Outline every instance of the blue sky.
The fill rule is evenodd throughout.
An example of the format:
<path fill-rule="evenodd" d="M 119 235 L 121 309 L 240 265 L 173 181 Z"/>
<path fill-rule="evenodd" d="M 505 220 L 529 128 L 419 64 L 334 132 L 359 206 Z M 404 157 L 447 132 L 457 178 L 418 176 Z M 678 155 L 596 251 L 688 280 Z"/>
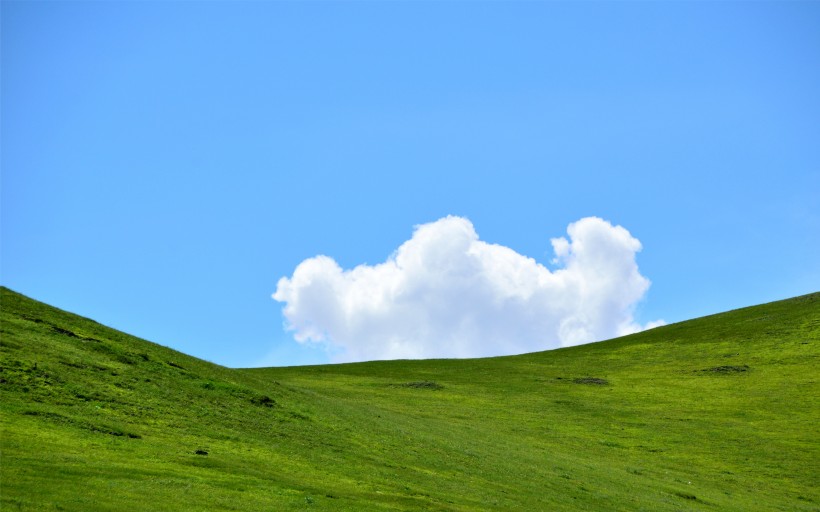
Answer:
<path fill-rule="evenodd" d="M 820 2 L 609 2 L 2 2 L 2 283 L 12 289 L 147 339 L 228 366 L 283 365 L 330 362 L 327 346 L 297 343 L 283 325 L 282 303 L 272 300 L 278 282 L 311 256 L 329 255 L 344 269 L 381 263 L 413 236 L 413 227 L 453 215 L 469 219 L 483 242 L 502 245 L 555 270 L 551 238 L 566 237 L 567 225 L 593 215 L 623 227 L 644 246 L 636 260 L 641 274 L 653 283 L 634 310 L 638 324 L 660 319 L 671 322 L 820 290 Z"/>

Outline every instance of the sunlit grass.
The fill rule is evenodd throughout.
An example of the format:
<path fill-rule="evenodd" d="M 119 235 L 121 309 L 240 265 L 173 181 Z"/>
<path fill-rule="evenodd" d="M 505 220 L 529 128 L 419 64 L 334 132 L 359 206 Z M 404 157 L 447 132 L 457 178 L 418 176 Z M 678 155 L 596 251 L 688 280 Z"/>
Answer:
<path fill-rule="evenodd" d="M 307 367 L 234 370 L 220 367 L 126 335 L 2 289 L 1 457 L 1 510 L 722 510 L 819 510 L 818 347 L 820 340 L 820 293 L 668 326 L 602 343 L 522 356 L 469 360 L 396 361 Z"/>

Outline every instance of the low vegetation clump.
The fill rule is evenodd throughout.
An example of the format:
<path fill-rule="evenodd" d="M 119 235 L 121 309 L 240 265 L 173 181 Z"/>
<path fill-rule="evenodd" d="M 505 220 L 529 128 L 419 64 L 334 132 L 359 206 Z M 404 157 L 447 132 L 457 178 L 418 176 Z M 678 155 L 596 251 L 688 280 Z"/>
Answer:
<path fill-rule="evenodd" d="M 392 361 L 290 368 L 230 369 L 196 359 L 2 289 L 0 297 L 0 510 L 152 511 L 275 510 L 381 511 L 394 510 L 593 510 L 816 511 L 820 508 L 819 423 L 820 293 L 662 327 L 606 342 L 519 356 L 464 360 Z"/>

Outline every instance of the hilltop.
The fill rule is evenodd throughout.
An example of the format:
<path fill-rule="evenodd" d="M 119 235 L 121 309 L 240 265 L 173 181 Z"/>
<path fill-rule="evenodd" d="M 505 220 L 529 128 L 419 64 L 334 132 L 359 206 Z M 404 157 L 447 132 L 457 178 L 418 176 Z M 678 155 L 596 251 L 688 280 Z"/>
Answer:
<path fill-rule="evenodd" d="M 0 319 L 0 509 L 5 510 L 682 510 L 820 510 L 820 470 L 818 357 L 820 353 L 820 293 L 701 318 L 595 344 L 517 356 L 464 360 L 392 361 L 290 368 L 228 369 L 109 328 L 2 288 Z"/>

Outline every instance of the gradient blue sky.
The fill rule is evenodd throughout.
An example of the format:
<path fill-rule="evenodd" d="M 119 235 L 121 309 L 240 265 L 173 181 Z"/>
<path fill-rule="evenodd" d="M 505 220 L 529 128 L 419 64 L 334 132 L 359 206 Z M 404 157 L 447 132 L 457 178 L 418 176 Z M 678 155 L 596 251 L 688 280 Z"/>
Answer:
<path fill-rule="evenodd" d="M 278 282 L 306 258 L 326 253 L 346 268 L 381 261 L 412 235 L 412 227 L 451 214 L 469 217 L 483 241 L 504 245 L 548 265 L 553 256 L 549 238 L 563 236 L 569 223 L 593 214 L 625 227 L 644 244 L 637 264 L 653 284 L 636 314 L 640 322 L 661 318 L 669 322 L 820 290 L 820 2 L 578 2 L 20 2 L 2 1 L 2 285 L 166 346 L 228 366 L 287 365 L 329 361 L 324 350 L 298 345 L 283 328 L 281 305 L 270 298 Z"/>

